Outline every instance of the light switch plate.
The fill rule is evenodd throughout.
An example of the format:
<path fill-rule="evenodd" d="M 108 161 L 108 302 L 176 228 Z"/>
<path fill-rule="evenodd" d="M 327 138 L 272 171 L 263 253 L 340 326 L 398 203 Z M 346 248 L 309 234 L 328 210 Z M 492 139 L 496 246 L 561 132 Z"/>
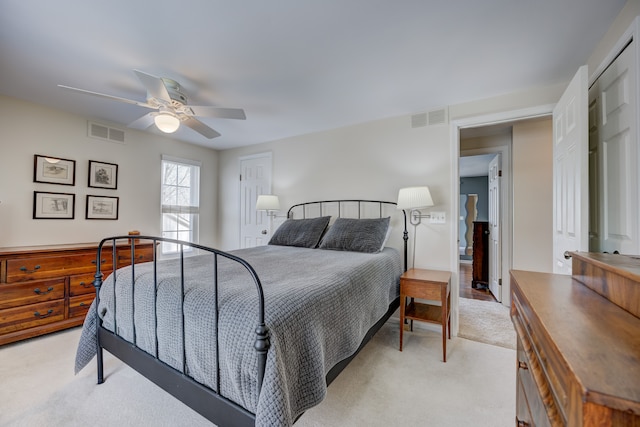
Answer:
<path fill-rule="evenodd" d="M 435 224 L 445 224 L 446 222 L 446 213 L 444 212 L 431 212 L 430 215 L 430 223 Z"/>

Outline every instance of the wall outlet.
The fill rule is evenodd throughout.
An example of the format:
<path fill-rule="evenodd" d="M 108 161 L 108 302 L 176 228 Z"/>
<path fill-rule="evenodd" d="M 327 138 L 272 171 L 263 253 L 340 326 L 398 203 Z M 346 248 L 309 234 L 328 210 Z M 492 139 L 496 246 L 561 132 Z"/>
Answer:
<path fill-rule="evenodd" d="M 444 212 L 431 212 L 430 215 L 430 223 L 435 224 L 445 224 L 446 222 L 446 213 Z"/>

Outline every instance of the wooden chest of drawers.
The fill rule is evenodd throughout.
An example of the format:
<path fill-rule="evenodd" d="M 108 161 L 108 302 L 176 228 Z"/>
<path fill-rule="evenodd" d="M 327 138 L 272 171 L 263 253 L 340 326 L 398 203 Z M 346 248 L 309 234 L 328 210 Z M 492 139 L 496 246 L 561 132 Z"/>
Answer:
<path fill-rule="evenodd" d="M 95 291 L 93 283 L 96 266 L 96 254 L 97 244 L 80 244 L 31 247 L 0 248 L 0 345 L 64 329 L 82 324 L 87 311 L 94 297 Z M 135 263 L 153 260 L 153 243 L 142 243 L 135 246 Z M 106 275 L 113 271 L 113 257 L 112 248 L 106 246 L 101 253 L 101 270 Z M 129 246 L 117 247 L 116 256 L 117 268 L 131 264 L 131 250 Z"/>
<path fill-rule="evenodd" d="M 518 337 L 516 394 L 517 398 L 517 426 L 640 426 L 640 319 L 596 292 L 577 279 L 583 274 L 575 274 L 578 255 L 574 254 L 574 277 L 570 276 L 520 271 L 511 271 L 511 315 Z M 608 277 L 607 289 L 617 290 L 614 278 Z M 628 271 L 623 274 L 632 278 Z M 640 260 L 635 264 L 640 269 Z"/>

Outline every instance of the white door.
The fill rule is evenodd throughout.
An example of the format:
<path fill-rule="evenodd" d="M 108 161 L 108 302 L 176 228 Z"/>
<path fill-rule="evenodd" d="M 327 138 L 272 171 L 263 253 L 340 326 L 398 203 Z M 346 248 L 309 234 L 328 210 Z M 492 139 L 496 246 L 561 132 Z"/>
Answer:
<path fill-rule="evenodd" d="M 553 111 L 553 266 L 554 273 L 571 274 L 571 260 L 565 259 L 564 255 L 565 251 L 588 251 L 588 108 L 588 85 L 587 66 L 582 66 L 572 80 Z"/>
<path fill-rule="evenodd" d="M 499 303 L 502 299 L 501 262 L 500 228 L 501 222 L 501 211 L 500 186 L 502 173 L 501 168 L 501 158 L 499 154 L 490 161 L 488 178 L 489 188 L 489 288 L 492 293 Z"/>
<path fill-rule="evenodd" d="M 245 248 L 258 246 L 267 244 L 271 235 L 271 228 L 270 219 L 264 211 L 257 211 L 255 208 L 258 195 L 271 193 L 271 178 L 272 158 L 270 153 L 261 155 L 248 157 L 240 159 L 240 202 L 241 200 L 240 213 L 241 222 L 240 227 L 240 247 Z"/>
<path fill-rule="evenodd" d="M 615 251 L 626 254 L 640 254 L 640 246 L 638 234 L 638 155 L 637 139 L 636 72 L 635 47 L 632 41 L 596 81 L 590 90 L 590 105 L 593 109 L 591 128 L 597 155 L 596 179 L 597 183 L 597 242 L 594 249 L 611 253 Z"/>

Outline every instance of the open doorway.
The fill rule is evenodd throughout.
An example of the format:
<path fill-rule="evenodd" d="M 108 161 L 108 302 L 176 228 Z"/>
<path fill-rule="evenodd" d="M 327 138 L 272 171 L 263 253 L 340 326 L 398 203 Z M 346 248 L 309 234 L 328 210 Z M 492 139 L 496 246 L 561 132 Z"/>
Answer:
<path fill-rule="evenodd" d="M 551 230 L 552 212 L 551 178 L 552 174 L 552 128 L 551 119 L 548 114 L 530 114 L 508 120 L 480 122 L 476 125 L 458 128 L 458 157 L 462 162 L 458 169 L 457 178 L 463 180 L 466 173 L 463 165 L 467 158 L 482 159 L 483 155 L 493 156 L 500 155 L 502 161 L 498 172 L 502 188 L 500 192 L 497 224 L 499 228 L 498 232 L 491 228 L 491 237 L 496 237 L 498 250 L 490 254 L 489 265 L 497 263 L 499 287 L 491 292 L 495 299 L 505 305 L 509 305 L 509 270 L 513 268 L 541 271 L 551 271 L 551 259 L 548 255 L 552 248 L 552 236 L 550 232 L 542 233 L 541 230 Z M 458 260 L 459 286 L 460 296 L 464 297 L 464 272 L 465 265 Z M 514 265 L 514 258 L 519 261 Z"/>
<path fill-rule="evenodd" d="M 491 258 L 490 218 L 499 217 L 499 213 L 492 212 L 497 206 L 491 202 L 490 185 L 490 168 L 492 163 L 501 153 L 469 155 L 462 149 L 459 160 L 460 190 L 459 250 L 460 258 L 460 297 L 494 302 L 499 300 L 490 288 L 490 262 L 497 261 Z"/>
<path fill-rule="evenodd" d="M 459 145 L 459 171 L 460 203 L 464 200 L 466 204 L 461 206 L 462 219 L 459 234 L 459 241 L 465 245 L 465 254 L 459 257 L 460 297 L 498 302 L 502 302 L 502 236 L 501 230 L 508 201 L 508 192 L 501 191 L 502 181 L 510 179 L 510 173 L 504 167 L 510 163 L 512 136 L 512 123 L 502 123 L 493 125 L 465 128 L 460 130 Z"/>

